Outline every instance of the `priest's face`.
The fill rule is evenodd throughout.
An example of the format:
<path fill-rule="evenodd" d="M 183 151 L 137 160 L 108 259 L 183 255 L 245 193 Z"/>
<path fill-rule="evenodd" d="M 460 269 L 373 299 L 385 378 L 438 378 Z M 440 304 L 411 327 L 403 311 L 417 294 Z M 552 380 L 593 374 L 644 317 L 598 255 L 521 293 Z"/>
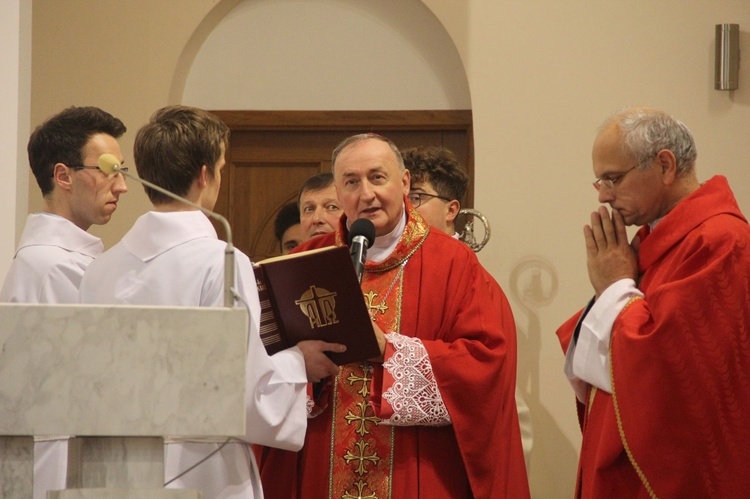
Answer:
<path fill-rule="evenodd" d="M 334 166 L 334 181 L 339 199 L 349 222 L 362 218 L 366 218 L 372 221 L 376 229 L 376 236 L 382 236 L 392 231 L 400 221 L 404 211 L 404 197 L 409 191 L 410 179 L 408 170 L 402 168 L 394 152 L 386 142 L 373 138 L 352 143 L 339 153 Z"/>
<path fill-rule="evenodd" d="M 663 216 L 669 211 L 669 196 L 667 195 L 664 171 L 659 166 L 658 156 L 639 165 L 625 150 L 618 125 L 611 125 L 598 135 L 593 146 L 592 157 L 594 176 L 602 181 L 594 184 L 598 192 L 599 203 L 610 205 L 611 209 L 616 210 L 622 215 L 626 225 L 641 226 L 654 221 Z"/>

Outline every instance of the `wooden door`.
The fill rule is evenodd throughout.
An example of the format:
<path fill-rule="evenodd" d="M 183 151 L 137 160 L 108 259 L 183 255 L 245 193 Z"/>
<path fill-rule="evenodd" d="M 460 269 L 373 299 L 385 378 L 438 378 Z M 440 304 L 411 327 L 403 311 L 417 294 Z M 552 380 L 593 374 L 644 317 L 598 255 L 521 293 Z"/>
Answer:
<path fill-rule="evenodd" d="M 232 228 L 234 245 L 255 260 L 278 254 L 278 245 L 273 232 L 274 219 L 280 207 L 291 201 L 296 201 L 299 187 L 313 174 L 330 170 L 331 153 L 337 144 L 350 135 L 365 132 L 375 132 L 391 138 L 399 148 L 404 149 L 421 145 L 439 145 L 451 149 L 473 179 L 473 147 L 471 111 L 212 111 L 231 128 L 230 144 L 216 211 L 227 217 Z M 467 194 L 467 207 L 473 206 L 473 181 Z M 217 226 L 218 233 L 223 237 L 223 230 Z"/>

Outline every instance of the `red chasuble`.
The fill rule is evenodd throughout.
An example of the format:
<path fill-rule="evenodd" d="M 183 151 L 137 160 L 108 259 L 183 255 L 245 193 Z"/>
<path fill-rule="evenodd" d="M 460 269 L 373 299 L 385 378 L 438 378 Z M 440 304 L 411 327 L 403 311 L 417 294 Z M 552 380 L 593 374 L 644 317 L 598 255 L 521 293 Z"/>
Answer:
<path fill-rule="evenodd" d="M 750 492 L 750 230 L 724 177 L 716 176 L 666 214 L 650 234 L 642 227 L 639 254 L 640 287 L 646 298 L 634 301 L 623 310 L 613 325 L 610 353 L 613 394 L 592 389 L 582 416 L 583 440 L 579 465 L 578 496 L 583 497 L 655 497 L 672 498 L 695 497 L 747 497 Z M 580 313 L 563 325 L 557 333 L 566 351 Z"/>
<path fill-rule="evenodd" d="M 429 395 L 400 399 L 391 395 L 395 392 L 414 393 L 415 388 L 429 392 L 429 386 L 403 386 L 401 370 L 368 363 L 343 366 L 340 375 L 329 383 L 316 399 L 315 417 L 309 419 L 305 445 L 298 453 L 263 448 L 260 457 L 261 476 L 266 498 L 404 498 L 527 498 L 529 493 L 515 402 L 516 357 L 515 325 L 509 303 L 499 288 L 491 294 L 485 272 L 471 250 L 464 244 L 438 231 L 431 231 L 415 210 L 409 209 L 406 228 L 395 251 L 382 263 L 367 262 L 361 286 L 372 316 L 386 333 L 398 333 L 403 341 L 388 344 L 384 365 L 399 364 L 399 357 L 414 355 L 414 351 L 400 349 L 400 343 L 416 342 L 426 357 L 417 359 L 419 370 L 431 365 L 433 384 L 439 391 L 440 405 Z M 345 244 L 347 237 L 344 219 L 337 231 L 302 244 L 301 249 Z M 423 423 L 409 423 L 417 412 Z"/>

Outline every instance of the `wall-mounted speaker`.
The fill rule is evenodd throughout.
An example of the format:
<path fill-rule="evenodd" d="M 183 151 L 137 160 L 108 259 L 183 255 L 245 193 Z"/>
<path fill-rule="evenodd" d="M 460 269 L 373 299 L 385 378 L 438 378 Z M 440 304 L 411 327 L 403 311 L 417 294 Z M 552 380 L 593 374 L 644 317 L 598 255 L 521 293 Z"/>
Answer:
<path fill-rule="evenodd" d="M 738 88 L 740 54 L 739 45 L 739 24 L 718 24 L 715 28 L 716 43 L 715 50 L 715 90 L 734 90 Z"/>

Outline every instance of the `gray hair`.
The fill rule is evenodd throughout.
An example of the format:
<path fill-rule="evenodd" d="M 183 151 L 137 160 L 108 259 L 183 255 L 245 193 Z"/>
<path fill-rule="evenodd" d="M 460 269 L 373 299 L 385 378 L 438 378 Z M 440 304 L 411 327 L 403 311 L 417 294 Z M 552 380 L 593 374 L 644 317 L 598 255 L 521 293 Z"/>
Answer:
<path fill-rule="evenodd" d="M 697 156 L 697 149 L 692 135 L 689 129 L 681 122 L 665 112 L 646 108 L 633 108 L 619 112 L 607 120 L 600 129 L 604 129 L 613 124 L 617 125 L 622 135 L 624 149 L 636 160 L 639 167 L 655 157 L 658 152 L 665 149 L 671 151 L 675 156 L 678 175 L 691 171 L 694 167 Z"/>
<path fill-rule="evenodd" d="M 341 152 L 348 147 L 356 143 L 366 140 L 372 139 L 384 142 L 388 145 L 395 155 L 400 171 L 404 171 L 405 167 L 402 155 L 400 151 L 393 141 L 381 135 L 369 132 L 371 133 L 363 133 L 351 136 L 345 139 L 337 145 L 332 154 L 331 165 L 331 171 L 334 171 L 336 161 Z"/>

